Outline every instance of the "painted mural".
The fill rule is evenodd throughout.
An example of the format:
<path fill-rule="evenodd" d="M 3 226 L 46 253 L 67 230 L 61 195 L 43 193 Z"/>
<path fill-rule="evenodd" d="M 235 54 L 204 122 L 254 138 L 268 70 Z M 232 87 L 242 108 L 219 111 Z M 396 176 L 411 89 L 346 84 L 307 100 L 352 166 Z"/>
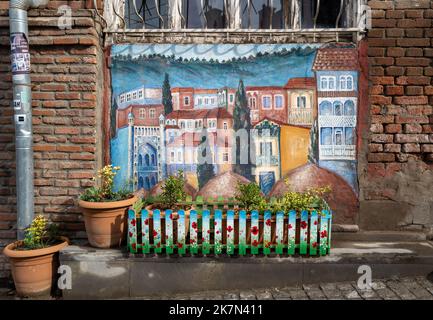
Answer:
<path fill-rule="evenodd" d="M 226 172 L 233 172 L 258 183 L 265 194 L 272 194 L 278 183 L 297 172 L 297 179 L 309 179 L 301 170 L 323 170 L 357 194 L 356 155 L 356 134 L 359 70 L 357 49 L 349 44 L 317 45 L 313 44 L 243 45 L 222 44 L 210 45 L 135 44 L 131 45 L 113 45 L 111 54 L 112 69 L 111 137 L 111 162 L 122 168 L 115 181 L 117 187 L 128 180 L 137 189 L 150 190 L 160 181 L 182 169 L 190 185 L 199 190 L 215 177 Z M 241 143 L 239 131 L 252 133 Z M 248 159 L 241 159 L 245 153 Z"/>

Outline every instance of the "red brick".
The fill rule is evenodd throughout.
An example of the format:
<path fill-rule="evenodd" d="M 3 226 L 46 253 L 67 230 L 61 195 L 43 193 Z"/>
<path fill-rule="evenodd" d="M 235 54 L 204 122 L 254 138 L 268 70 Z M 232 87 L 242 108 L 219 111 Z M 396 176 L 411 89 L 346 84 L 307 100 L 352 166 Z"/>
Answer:
<path fill-rule="evenodd" d="M 385 127 L 385 132 L 388 133 L 400 133 L 402 130 L 402 128 L 400 124 L 387 124 Z M 390 141 L 386 141 L 388 142 L 392 142 L 392 140 Z"/>
<path fill-rule="evenodd" d="M 369 152 L 382 152 L 383 150 L 383 145 L 381 144 L 369 144 L 368 147 L 369 148 Z"/>
<path fill-rule="evenodd" d="M 395 160 L 395 155 L 392 153 L 372 153 L 368 154 L 368 161 L 371 162 L 394 162 Z"/>
<path fill-rule="evenodd" d="M 406 70 L 406 75 L 409 76 L 422 76 L 424 73 L 424 69 L 421 67 L 407 67 Z"/>
<path fill-rule="evenodd" d="M 400 143 L 427 143 L 429 142 L 429 138 L 428 134 L 396 134 L 395 137 L 395 142 Z"/>
<path fill-rule="evenodd" d="M 405 55 L 405 50 L 404 48 L 396 47 L 389 47 L 391 48 L 387 48 L 387 55 L 393 57 L 401 57 Z"/>
<path fill-rule="evenodd" d="M 370 137 L 371 142 L 376 143 L 392 143 L 393 141 L 394 136 L 391 134 L 371 134 Z"/>
<path fill-rule="evenodd" d="M 386 95 L 402 95 L 404 94 L 404 90 L 403 86 L 387 86 L 386 85 L 385 90 Z"/>
<path fill-rule="evenodd" d="M 425 96 L 397 96 L 395 97 L 394 98 L 394 103 L 398 104 L 407 105 L 411 105 L 428 104 L 428 98 Z"/>
<path fill-rule="evenodd" d="M 384 144 L 384 152 L 397 153 L 401 152 L 401 145 L 399 144 Z"/>
<path fill-rule="evenodd" d="M 370 132 L 375 133 L 383 133 L 383 125 L 379 123 L 375 123 L 371 124 L 370 128 Z"/>
<path fill-rule="evenodd" d="M 405 68 L 403 67 L 393 66 L 391 66 L 386 68 L 386 75 L 389 76 L 400 76 L 405 74 Z"/>
<path fill-rule="evenodd" d="M 419 124 L 405 124 L 404 127 L 404 132 L 407 133 L 422 133 L 422 126 Z"/>
<path fill-rule="evenodd" d="M 431 59 L 426 58 L 422 58 L 404 57 L 398 57 L 400 58 L 396 58 L 396 64 L 402 66 L 429 66 L 431 62 Z"/>
<path fill-rule="evenodd" d="M 405 87 L 405 94 L 408 95 L 422 95 L 423 93 L 423 87 L 419 86 L 409 86 Z"/>
<path fill-rule="evenodd" d="M 420 151 L 420 145 L 415 143 L 409 143 L 407 144 L 403 144 L 402 151 L 406 153 L 419 153 Z"/>
<path fill-rule="evenodd" d="M 427 116 L 422 116 L 404 115 L 397 115 L 395 119 L 395 122 L 398 123 L 429 123 L 429 120 Z"/>

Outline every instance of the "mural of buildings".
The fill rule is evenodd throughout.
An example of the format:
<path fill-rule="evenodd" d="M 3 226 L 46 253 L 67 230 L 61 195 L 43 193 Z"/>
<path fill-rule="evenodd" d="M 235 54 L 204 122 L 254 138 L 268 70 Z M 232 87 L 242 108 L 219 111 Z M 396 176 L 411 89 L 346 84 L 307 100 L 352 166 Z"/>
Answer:
<path fill-rule="evenodd" d="M 243 104 L 249 110 L 251 126 L 254 136 L 253 144 L 249 147 L 255 158 L 251 168 L 251 178 L 257 182 L 265 194 L 269 193 L 276 182 L 282 179 L 293 170 L 306 164 L 310 161 L 341 176 L 356 191 L 356 130 L 358 65 L 356 48 L 325 47 L 315 49 L 313 59 L 298 58 L 289 51 L 280 55 L 270 53 L 246 60 L 233 58 L 224 62 L 194 59 L 186 60 L 174 60 L 170 57 L 152 55 L 149 64 L 155 59 L 157 66 L 170 59 L 170 69 L 149 68 L 157 74 L 147 77 L 143 84 L 130 90 L 121 86 L 114 99 L 116 135 L 112 140 L 112 156 L 120 163 L 127 165 L 121 176 L 134 181 L 134 187 L 148 189 L 179 170 L 183 170 L 190 184 L 198 189 L 212 176 L 235 169 L 234 138 L 234 109 Z M 208 150 L 206 157 L 211 164 L 202 165 L 199 160 L 204 148 Z M 244 96 L 238 94 L 240 79 L 245 83 Z M 273 73 L 262 74 L 256 64 L 266 70 L 276 68 Z M 231 71 L 230 77 L 221 82 L 217 75 L 223 76 Z M 317 141 L 317 156 L 311 155 Z M 125 152 L 127 160 L 115 152 Z M 213 78 L 209 76 L 210 69 L 216 74 Z M 239 73 L 237 79 L 233 70 Z"/>
<path fill-rule="evenodd" d="M 318 107 L 318 115 L 317 119 L 319 144 L 319 164 L 324 167 L 338 173 L 344 177 L 355 190 L 357 189 L 356 172 L 356 132 L 358 88 L 357 89 L 359 67 L 358 60 L 358 54 L 356 48 L 338 47 L 326 47 L 318 50 L 312 69 L 315 71 L 317 83 Z"/>

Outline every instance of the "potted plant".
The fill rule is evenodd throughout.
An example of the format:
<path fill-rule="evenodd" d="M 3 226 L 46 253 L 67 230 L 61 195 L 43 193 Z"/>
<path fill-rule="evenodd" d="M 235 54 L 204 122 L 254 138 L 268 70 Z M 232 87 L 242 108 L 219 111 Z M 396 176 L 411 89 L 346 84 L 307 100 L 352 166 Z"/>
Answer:
<path fill-rule="evenodd" d="M 10 244 L 4 248 L 3 252 L 11 261 L 12 274 L 14 281 L 17 295 L 22 297 L 27 296 L 33 296 L 49 294 L 51 290 L 53 279 L 57 274 L 56 270 L 58 265 L 57 252 L 68 245 L 68 239 L 57 235 L 57 229 L 56 225 L 48 223 L 47 219 L 40 215 L 34 218 L 29 228 L 25 229 L 25 239 Z"/>
<path fill-rule="evenodd" d="M 126 235 L 127 209 L 137 201 L 137 197 L 126 187 L 114 192 L 114 178 L 120 167 L 114 167 L 110 164 L 99 170 L 97 178 L 93 178 L 99 182 L 96 186 L 94 186 L 86 189 L 84 193 L 80 195 L 78 203 L 81 208 L 83 213 L 88 240 L 91 246 L 102 248 L 107 248 L 120 246 Z"/>
<path fill-rule="evenodd" d="M 150 218 L 153 214 L 153 210 L 158 209 L 162 211 L 162 212 L 168 209 L 172 210 L 171 218 L 174 222 L 178 217 L 178 210 L 184 209 L 185 213 L 185 233 L 187 233 L 189 224 L 189 215 L 191 207 L 183 204 L 184 201 L 186 200 L 187 194 L 185 190 L 185 178 L 182 170 L 179 170 L 177 175 L 170 175 L 164 182 L 161 188 L 162 189 L 162 193 L 156 197 L 153 203 L 145 207 L 150 213 Z M 162 239 L 165 239 L 165 215 L 163 214 L 161 215 L 162 221 L 161 229 L 162 235 Z M 178 229 L 176 227 L 175 231 Z M 153 228 L 153 225 L 150 226 Z"/>

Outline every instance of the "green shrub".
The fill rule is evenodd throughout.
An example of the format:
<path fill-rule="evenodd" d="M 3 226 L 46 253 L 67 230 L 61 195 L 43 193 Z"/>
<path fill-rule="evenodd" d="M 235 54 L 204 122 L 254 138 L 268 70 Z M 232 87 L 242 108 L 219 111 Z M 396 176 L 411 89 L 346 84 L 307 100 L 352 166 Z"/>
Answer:
<path fill-rule="evenodd" d="M 162 205 L 166 206 L 168 208 L 175 208 L 179 201 L 185 201 L 186 197 L 186 193 L 184 189 L 185 185 L 185 179 L 182 170 L 179 170 L 176 176 L 169 176 L 164 182 L 162 189 L 163 191 L 159 197 L 159 201 L 160 201 Z"/>
<path fill-rule="evenodd" d="M 259 186 L 256 183 L 252 182 L 247 184 L 242 183 L 238 183 L 237 188 L 237 193 L 235 198 L 239 203 L 240 207 L 248 211 L 255 210 L 264 211 L 267 207 L 267 202 L 261 191 Z"/>
<path fill-rule="evenodd" d="M 41 215 L 37 215 L 33 220 L 31 224 L 25 231 L 25 236 L 23 241 L 23 245 L 16 249 L 23 250 L 31 250 L 44 248 L 53 245 L 57 240 L 58 233 L 58 229 L 57 225 L 53 224 L 49 224 L 46 218 Z"/>

